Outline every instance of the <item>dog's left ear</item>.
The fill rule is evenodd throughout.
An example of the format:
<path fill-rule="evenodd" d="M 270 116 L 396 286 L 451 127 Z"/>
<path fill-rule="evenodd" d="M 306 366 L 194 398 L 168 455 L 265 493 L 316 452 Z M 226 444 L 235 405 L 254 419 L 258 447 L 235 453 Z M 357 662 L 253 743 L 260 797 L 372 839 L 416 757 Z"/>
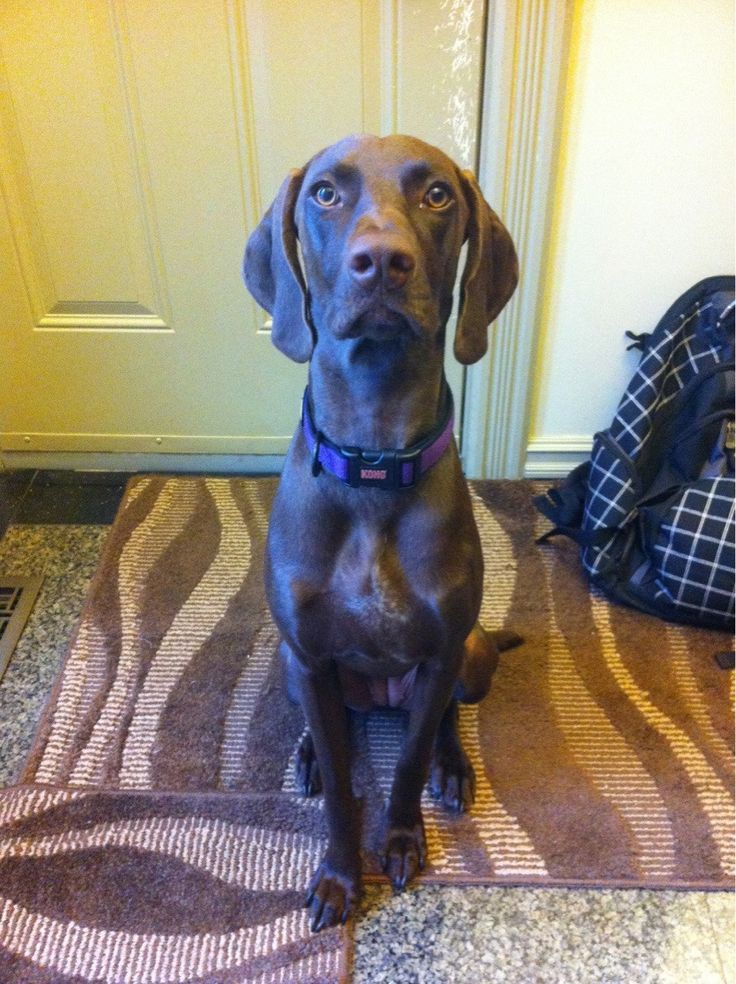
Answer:
<path fill-rule="evenodd" d="M 272 341 L 276 347 L 294 361 L 305 362 L 310 358 L 313 347 L 313 337 L 307 309 L 307 292 L 298 257 L 296 224 L 294 215 L 296 202 L 305 171 L 293 170 L 283 183 L 273 202 L 248 240 L 243 261 L 243 278 L 247 287 L 258 303 L 273 316 Z"/>
<path fill-rule="evenodd" d="M 461 281 L 460 305 L 454 343 L 454 355 L 463 364 L 475 363 L 484 355 L 488 347 L 487 328 L 497 317 L 512 295 L 518 280 L 518 259 L 511 236 L 499 218 L 486 202 L 475 178 L 470 171 L 461 171 L 461 179 L 470 212 L 467 228 L 468 251 L 465 269 Z"/>

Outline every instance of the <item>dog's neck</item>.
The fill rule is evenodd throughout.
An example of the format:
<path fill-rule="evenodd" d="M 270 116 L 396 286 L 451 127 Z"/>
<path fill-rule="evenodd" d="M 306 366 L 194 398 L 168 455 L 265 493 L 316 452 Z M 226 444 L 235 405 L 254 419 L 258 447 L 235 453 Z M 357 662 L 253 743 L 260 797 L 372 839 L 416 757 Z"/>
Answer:
<path fill-rule="evenodd" d="M 315 425 L 333 442 L 342 446 L 357 446 L 365 449 L 404 448 L 412 445 L 432 431 L 444 406 L 445 390 L 442 349 L 433 343 L 414 339 L 376 342 L 366 339 L 318 339 L 310 362 L 309 383 Z"/>

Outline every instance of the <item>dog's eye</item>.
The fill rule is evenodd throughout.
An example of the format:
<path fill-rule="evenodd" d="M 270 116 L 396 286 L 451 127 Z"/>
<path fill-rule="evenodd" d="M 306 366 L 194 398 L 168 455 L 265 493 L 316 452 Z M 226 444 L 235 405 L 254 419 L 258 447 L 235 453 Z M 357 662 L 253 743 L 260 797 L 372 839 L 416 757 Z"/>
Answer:
<path fill-rule="evenodd" d="M 437 183 L 431 186 L 427 191 L 424 197 L 423 203 L 427 205 L 429 208 L 437 210 L 442 209 L 448 206 L 452 200 L 451 193 L 445 185 Z"/>
<path fill-rule="evenodd" d="M 313 199 L 321 206 L 327 208 L 337 205 L 340 201 L 340 197 L 336 189 L 329 182 L 321 182 L 314 190 L 312 194 Z"/>

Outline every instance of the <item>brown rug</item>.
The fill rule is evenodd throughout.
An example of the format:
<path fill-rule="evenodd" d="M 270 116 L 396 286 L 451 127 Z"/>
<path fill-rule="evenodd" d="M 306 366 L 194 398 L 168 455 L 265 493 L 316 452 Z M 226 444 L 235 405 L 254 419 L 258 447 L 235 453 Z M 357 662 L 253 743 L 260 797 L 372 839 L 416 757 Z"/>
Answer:
<path fill-rule="evenodd" d="M 101 982 L 328 982 L 346 978 L 348 939 L 340 929 L 310 936 L 302 892 L 324 846 L 321 802 L 295 796 L 291 761 L 304 727 L 301 712 L 285 698 L 261 578 L 264 535 L 276 481 L 142 477 L 132 481 L 110 536 L 69 656 L 46 711 L 20 785 L 0 794 L 0 981 L 30 984 Z M 485 703 L 462 709 L 463 740 L 478 773 L 477 801 L 469 816 L 450 817 L 426 795 L 424 808 L 431 858 L 424 880 L 470 884 L 724 888 L 733 886 L 733 675 L 719 669 L 712 656 L 732 644 L 724 634 L 673 626 L 608 603 L 587 588 L 571 544 L 537 548 L 533 537 L 546 527 L 531 505 L 530 482 L 472 483 L 487 567 L 482 621 L 491 628 L 511 627 L 526 637 L 524 647 L 504 655 Z M 355 717 L 355 788 L 363 803 L 367 872 L 376 878 L 377 828 L 404 724 L 400 712 Z"/>

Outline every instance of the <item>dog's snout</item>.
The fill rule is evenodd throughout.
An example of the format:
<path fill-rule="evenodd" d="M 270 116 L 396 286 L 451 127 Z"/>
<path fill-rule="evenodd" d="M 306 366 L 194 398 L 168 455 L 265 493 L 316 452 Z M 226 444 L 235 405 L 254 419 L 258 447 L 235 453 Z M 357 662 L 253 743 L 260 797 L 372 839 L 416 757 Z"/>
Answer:
<path fill-rule="evenodd" d="M 416 259 L 411 250 L 403 244 L 376 238 L 363 238 L 354 244 L 349 256 L 348 266 L 351 276 L 356 283 L 365 288 L 373 288 L 381 282 L 388 290 L 399 289 L 406 284 L 416 264 Z"/>

